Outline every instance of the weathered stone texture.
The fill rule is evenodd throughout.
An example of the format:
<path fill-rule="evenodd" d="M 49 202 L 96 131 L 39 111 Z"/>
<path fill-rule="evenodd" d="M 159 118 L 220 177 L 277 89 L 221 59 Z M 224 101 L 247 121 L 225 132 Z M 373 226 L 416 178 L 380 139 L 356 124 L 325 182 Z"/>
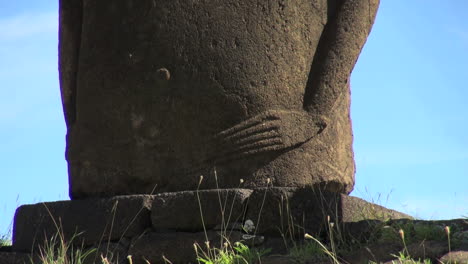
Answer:
<path fill-rule="evenodd" d="M 21 264 L 30 263 L 31 255 L 26 253 L 13 252 L 9 252 L 0 250 L 0 263 L 3 264 Z"/>
<path fill-rule="evenodd" d="M 46 238 L 49 240 L 60 232 L 66 241 L 70 241 L 74 235 L 78 235 L 73 242 L 78 245 L 93 245 L 100 241 L 104 242 L 109 241 L 118 240 L 124 237 L 132 237 L 140 234 L 146 229 L 151 227 L 150 216 L 150 210 L 152 201 L 152 197 L 147 195 L 132 195 L 130 196 L 119 196 L 107 199 L 92 199 L 69 201 L 50 202 L 31 205 L 24 205 L 18 208 L 15 215 L 13 234 L 13 250 L 20 252 L 30 252 L 42 246 Z"/>
<path fill-rule="evenodd" d="M 151 263 L 166 263 L 163 258 L 163 256 L 175 264 L 196 263 L 196 253 L 194 248 L 194 244 L 199 245 L 198 249 L 202 257 L 202 251 L 208 252 L 205 242 L 208 239 L 211 248 L 221 248 L 221 244 L 226 241 L 219 232 L 210 231 L 206 232 L 201 232 L 193 233 L 183 232 L 161 233 L 149 233 L 142 236 L 133 241 L 133 246 L 130 248 L 129 253 L 132 257 L 135 264 L 146 264 L 146 259 Z M 241 240 L 241 232 L 229 232 L 227 235 L 228 241 L 233 242 Z"/>
<path fill-rule="evenodd" d="M 188 191 L 173 193 L 160 193 L 152 196 L 146 195 L 122 196 L 109 199 L 95 199 L 64 201 L 45 203 L 57 223 L 62 223 L 64 237 L 68 241 L 75 231 L 84 233 L 75 240 L 75 247 L 83 244 L 86 248 L 98 248 L 97 252 L 87 260 L 86 264 L 99 263 L 101 253 L 110 260 L 125 263 L 127 255 L 132 255 L 135 263 L 144 263 L 144 257 L 152 263 L 165 263 L 161 260 L 163 255 L 174 263 L 195 263 L 193 243 L 197 241 L 203 248 L 206 238 L 200 220 L 203 215 L 211 247 L 219 247 L 222 243 L 220 234 L 230 234 L 230 243 L 242 240 L 248 245 L 258 247 L 271 248 L 274 255 L 287 255 L 292 245 L 286 245 L 296 234 L 296 243 L 304 243 L 303 232 L 307 232 L 324 242 L 330 237 L 330 227 L 334 230 L 337 241 L 353 241 L 351 250 L 338 251 L 340 258 L 350 263 L 366 263 L 370 260 L 380 263 L 394 259 L 392 255 L 402 251 L 404 247 L 398 233 L 399 229 L 405 229 L 406 245 L 410 255 L 416 258 L 430 258 L 434 263 L 449 251 L 445 229 L 446 225 L 451 231 L 451 250 L 462 257 L 468 249 L 468 241 L 466 237 L 468 230 L 468 221 L 464 219 L 429 221 L 406 219 L 411 217 L 356 198 L 315 188 L 271 187 L 253 190 L 245 189 L 199 190 L 200 203 L 204 209 L 200 215 L 196 192 Z M 10 262 L 28 256 L 32 249 L 36 249 L 47 235 L 48 239 L 57 231 L 43 203 L 20 207 L 15 218 L 13 240 L 13 247 L 7 252 L 0 252 L 0 259 Z M 243 217 L 224 218 L 224 226 L 219 207 L 219 199 L 226 208 L 234 208 L 232 212 L 239 212 Z M 276 263 L 281 260 L 296 261 L 295 256 L 267 257 L 264 263 Z M 248 231 L 245 220 L 252 220 L 257 229 Z M 288 233 L 293 226 L 297 229 L 295 234 Z M 310 263 L 320 263 L 318 259 Z"/>
<path fill-rule="evenodd" d="M 251 220 L 257 228 L 256 234 L 271 234 L 278 235 L 282 232 L 286 233 L 290 225 L 299 225 L 308 233 L 318 233 L 326 227 L 328 217 L 335 223 L 366 221 L 389 219 L 411 218 L 411 216 L 370 203 L 358 198 L 321 190 L 317 188 L 269 187 L 252 190 L 244 189 L 220 189 L 199 191 L 197 196 L 197 191 L 190 191 L 163 193 L 154 196 L 151 215 L 153 229 L 164 231 L 172 230 L 197 232 L 218 227 L 224 223 L 226 226 Z M 304 230 L 297 234 L 303 235 Z M 203 209 L 200 213 L 200 204 Z"/>
<path fill-rule="evenodd" d="M 442 263 L 451 264 L 467 264 L 468 262 L 468 251 L 453 251 L 455 252 L 450 252 L 441 257 L 440 260 Z"/>
<path fill-rule="evenodd" d="M 245 202 L 253 191 L 246 189 L 225 189 L 219 190 L 215 189 L 213 190 L 205 190 L 199 191 L 197 196 L 197 191 L 188 191 L 168 193 L 163 193 L 155 196 L 151 214 L 152 224 L 155 229 L 167 229 L 187 231 L 202 231 L 205 229 L 211 229 L 218 225 L 243 221 L 245 209 Z M 200 212 L 200 205 L 202 209 Z"/>
<path fill-rule="evenodd" d="M 103 242 L 97 245 L 93 245 L 93 246 L 84 250 L 95 250 L 85 259 L 84 264 L 106 264 L 101 260 L 104 258 L 112 264 L 124 264 L 128 263 L 127 257 L 128 255 L 128 251 L 130 244 L 130 239 L 126 238 L 122 238 L 117 242 Z"/>
<path fill-rule="evenodd" d="M 349 76 L 370 31 L 379 0 L 343 0 L 243 1 L 233 0 L 189 1 L 116 0 L 112 1 L 73 1 L 61 0 L 60 6 L 60 82 L 67 128 L 67 156 L 70 178 L 70 197 L 75 198 L 124 194 L 150 193 L 156 185 L 159 191 L 195 190 L 201 173 L 206 176 L 205 188 L 236 188 L 242 178 L 246 188 L 262 187 L 268 177 L 278 187 L 297 187 L 326 182 L 331 191 L 350 193 L 354 184 L 354 168 L 351 125 L 349 115 Z M 213 175 L 215 169 L 218 175 L 216 184 Z"/>
<path fill-rule="evenodd" d="M 446 241 L 434 241 L 428 240 L 430 241 L 425 241 L 414 243 L 411 244 L 407 246 L 407 251 L 410 256 L 415 259 L 435 259 L 438 257 L 442 256 L 447 252 L 448 248 L 448 246 Z"/>
<path fill-rule="evenodd" d="M 337 224 L 342 223 L 358 222 L 362 220 L 366 220 L 379 219 L 377 220 L 389 219 L 412 218 L 411 216 L 365 201 L 359 198 L 342 194 L 321 190 L 321 188 L 284 188 L 270 187 L 272 188 L 255 189 L 249 199 L 246 219 L 261 220 L 256 224 L 258 233 L 262 234 L 266 233 L 273 234 L 280 232 L 287 233 L 291 225 L 301 226 L 304 230 L 297 230 L 296 235 L 303 236 L 304 232 L 316 234 L 326 229 L 329 222 Z"/>

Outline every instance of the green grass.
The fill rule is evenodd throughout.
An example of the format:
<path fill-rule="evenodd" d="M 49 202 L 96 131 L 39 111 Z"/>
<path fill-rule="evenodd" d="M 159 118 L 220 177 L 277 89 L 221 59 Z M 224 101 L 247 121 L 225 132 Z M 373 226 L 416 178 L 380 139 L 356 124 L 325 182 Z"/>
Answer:
<path fill-rule="evenodd" d="M 401 252 L 397 257 L 397 255 L 393 255 L 393 256 L 398 259 L 391 262 L 393 264 L 432 264 L 430 260 L 428 259 L 422 260 L 424 261 L 419 260 L 415 260 L 408 256 L 407 256 Z M 370 261 L 369 264 L 377 264 L 376 262 Z"/>
<path fill-rule="evenodd" d="M 0 235 L 0 248 L 2 247 L 11 246 L 12 244 L 12 242 L 10 238 L 11 237 L 10 233 L 6 233 L 8 234 Z"/>
<path fill-rule="evenodd" d="M 12 241 L 6 238 L 0 237 L 0 248 L 2 247 L 11 246 L 12 243 L 10 242 Z"/>
<path fill-rule="evenodd" d="M 327 256 L 324 252 L 323 248 L 321 248 L 319 244 L 314 241 L 304 241 L 306 242 L 300 244 L 296 243 L 289 251 L 289 256 L 293 258 L 295 263 L 306 263 L 307 261 L 311 261 L 319 259 L 322 259 Z"/>
<path fill-rule="evenodd" d="M 416 225 L 411 222 L 408 223 L 392 226 L 385 226 L 381 234 L 382 240 L 387 240 L 395 242 L 399 240 L 404 249 L 397 255 L 392 255 L 396 258 L 391 264 L 431 264 L 430 259 L 415 259 L 411 257 L 407 249 L 407 245 L 408 241 L 414 241 L 431 239 L 440 241 L 445 240 L 450 244 L 450 227 L 442 228 L 426 225 Z M 270 253 L 268 250 L 260 250 L 252 248 L 241 242 L 231 242 L 226 239 L 221 248 L 214 248 L 210 247 L 208 242 L 203 248 L 199 245 L 195 244 L 194 249 L 197 254 L 197 260 L 199 264 L 248 264 L 261 263 L 261 258 Z M 69 242 L 65 241 L 62 236 L 58 235 L 51 238 L 40 251 L 40 258 L 39 262 L 35 262 L 31 261 L 31 264 L 83 264 L 86 258 L 96 251 L 94 250 L 85 250 L 72 246 L 72 242 L 77 236 L 73 237 Z M 323 259 L 327 257 L 335 264 L 346 263 L 339 260 L 338 253 L 341 249 L 335 247 L 333 243 L 334 237 L 330 235 L 327 244 L 310 236 L 302 243 L 296 243 L 289 251 L 289 255 L 295 263 L 314 263 L 310 261 Z M 9 240 L 2 239 L 0 245 L 11 245 Z M 104 257 L 101 262 L 103 264 L 110 264 Z M 370 260 L 369 264 L 377 264 Z M 165 262 L 171 264 L 170 259 Z M 396 228 L 401 228 L 397 231 L 396 232 Z M 450 251 L 450 245 L 447 249 Z M 332 224 L 329 228 L 333 228 Z"/>
<path fill-rule="evenodd" d="M 208 250 L 204 250 L 197 244 L 194 245 L 197 256 L 197 262 L 205 264 L 245 264 L 256 263 L 261 261 L 261 257 L 269 253 L 269 250 L 262 250 L 252 249 L 247 246 L 241 242 L 235 242 L 232 247 L 227 243 L 221 248 L 210 248 L 208 244 L 207 249 Z"/>
<path fill-rule="evenodd" d="M 374 226 L 370 225 L 370 235 L 365 243 L 361 241 L 350 243 L 352 239 L 337 225 L 330 221 L 328 216 L 326 233 L 319 238 L 306 234 L 304 241 L 297 241 L 297 235 L 305 230 L 294 222 L 289 210 L 289 204 L 284 212 L 280 212 L 281 218 L 283 213 L 286 215 L 288 222 L 285 227 L 278 228 L 282 234 L 288 253 L 287 257 L 291 259 L 292 263 L 313 263 L 317 260 L 329 259 L 334 264 L 346 263 L 339 257 L 344 253 L 371 245 L 377 245 L 381 243 L 389 243 L 398 244 L 404 249 L 396 255 L 392 255 L 395 259 L 391 264 L 431 264 L 430 259 L 413 259 L 406 244 L 430 240 L 441 241 L 447 241 L 447 249 L 450 253 L 452 244 L 451 232 L 456 231 L 456 227 L 442 227 L 425 223 L 416 223 L 412 221 L 389 221 L 386 216 L 382 216 L 381 222 Z M 198 264 L 254 264 L 261 263 L 262 258 L 272 252 L 268 249 L 260 249 L 253 247 L 249 247 L 245 241 L 231 241 L 227 238 L 232 230 L 228 230 L 232 213 L 234 197 L 232 202 L 223 199 L 218 191 L 218 202 L 221 208 L 222 224 L 219 247 L 213 247 L 210 243 L 204 223 L 203 210 L 199 193 L 200 186 L 204 177 L 200 177 L 197 193 L 198 204 L 205 237 L 203 245 L 194 244 L 194 250 L 196 254 Z M 31 260 L 31 264 L 84 264 L 86 259 L 95 253 L 95 249 L 86 250 L 82 248 L 73 246 L 73 240 L 79 236 L 74 236 L 70 241 L 66 241 L 59 231 L 56 236 L 49 239 L 39 251 L 39 263 Z M 256 223 L 260 222 L 263 204 L 271 182 L 267 181 L 265 193 Z M 11 245 L 11 240 L 5 235 L 0 237 L 0 247 Z M 101 264 L 111 264 L 107 258 L 101 256 Z M 170 260 L 163 256 L 165 264 L 173 264 Z M 257 230 L 247 231 L 243 232 L 255 235 Z M 128 256 L 128 263 L 132 264 L 131 256 Z M 368 264 L 378 264 L 369 260 Z M 216 171 L 214 177 L 217 181 Z M 239 187 L 243 184 L 241 179 Z"/>
<path fill-rule="evenodd" d="M 74 236 L 67 242 L 59 232 L 58 234 L 46 241 L 43 247 L 39 249 L 39 263 L 35 263 L 35 261 L 31 258 L 31 264 L 81 264 L 85 263 L 86 258 L 96 251 L 95 249 L 84 250 L 81 248 L 77 248 L 72 245 L 73 240 L 79 235 Z"/>
<path fill-rule="evenodd" d="M 281 231 L 285 244 L 292 244 L 292 247 L 285 246 L 289 249 L 288 256 L 296 263 L 313 263 L 314 260 L 322 260 L 328 257 L 333 264 L 347 263 L 339 258 L 340 253 L 349 252 L 358 249 L 384 242 L 395 244 L 400 244 L 403 250 L 396 255 L 392 255 L 395 259 L 391 264 L 431 264 L 430 259 L 415 259 L 408 253 L 407 243 L 412 243 L 430 240 L 441 241 L 447 241 L 448 245 L 447 249 L 450 253 L 452 243 L 450 235 L 450 227 L 442 227 L 434 224 L 426 223 L 416 223 L 412 221 L 391 221 L 388 215 L 380 213 L 379 210 L 368 210 L 362 213 L 370 219 L 378 219 L 377 223 L 368 227 L 373 229 L 369 231 L 370 235 L 367 241 L 363 242 L 358 242 L 354 241 L 350 243 L 352 239 L 337 225 L 330 221 L 330 217 L 328 217 L 327 228 L 326 232 L 325 243 L 316 238 L 306 234 L 308 240 L 301 243 L 293 240 L 295 236 L 305 229 L 294 223 L 293 218 L 290 214 L 288 203 L 285 212 L 280 212 L 280 215 L 285 214 L 287 220 L 286 227 L 277 228 Z M 249 260 L 238 255 L 240 252 L 233 250 L 230 251 L 225 248 L 212 250 L 213 255 L 197 259 L 204 264 L 213 264 L 260 263 L 260 257 Z M 368 263 L 373 264 L 370 260 Z M 279 208 L 283 208 L 280 204 Z M 247 246 L 243 245 L 249 250 Z"/>
<path fill-rule="evenodd" d="M 407 245 L 408 241 L 417 242 L 421 242 L 429 240 L 438 241 L 447 241 L 447 251 L 451 253 L 451 229 L 448 225 L 442 228 L 437 225 L 431 225 L 427 223 L 419 224 L 414 224 L 412 221 L 407 223 L 393 226 L 384 225 L 383 232 L 379 233 L 382 236 L 380 241 L 391 242 L 400 242 L 403 249 L 397 255 L 391 254 L 395 259 L 390 263 L 395 264 L 432 264 L 431 259 L 418 259 L 412 258 L 408 250 Z M 299 255 L 300 256 L 305 256 L 309 259 L 314 255 L 319 256 L 328 255 L 334 264 L 342 263 L 339 259 L 337 252 L 333 247 L 333 241 L 329 241 L 328 245 L 309 235 L 306 235 L 306 239 L 312 239 L 316 244 L 314 245 L 306 244 L 294 252 L 290 252 L 291 256 Z M 405 230 L 411 231 L 411 237 L 407 236 Z M 377 264 L 377 263 L 369 260 L 368 264 Z M 439 261 L 437 264 L 445 264 Z M 364 243 L 361 247 L 367 246 Z M 394 229 L 400 227 L 398 231 Z M 457 263 L 449 262 L 455 264 Z"/>
<path fill-rule="evenodd" d="M 196 192 L 201 220 L 205 237 L 204 247 L 197 243 L 194 244 L 194 248 L 198 262 L 205 264 L 240 264 L 261 263 L 261 257 L 269 253 L 271 249 L 263 249 L 251 248 L 242 241 L 229 241 L 229 233 L 233 230 L 228 230 L 232 213 L 235 198 L 234 196 L 229 211 L 227 205 L 229 204 L 227 198 L 223 202 L 220 191 L 218 191 L 218 201 L 220 208 L 220 212 L 222 220 L 221 226 L 223 227 L 220 236 L 220 247 L 211 247 L 204 221 L 203 210 L 199 193 L 200 187 L 203 181 L 203 176 L 200 176 L 200 178 Z M 260 221 L 261 214 L 270 182 L 269 178 L 266 183 L 266 187 L 263 199 L 257 220 L 257 224 Z M 217 174 L 216 169 L 214 169 L 214 176 L 217 190 L 219 190 Z M 243 181 L 241 178 L 238 188 L 242 186 Z M 253 232 L 254 237 L 256 233 L 256 228 Z M 246 229 L 244 226 L 244 230 L 247 234 Z M 171 263 L 168 259 L 166 262 Z"/>
<path fill-rule="evenodd" d="M 392 264 L 431 264 L 431 259 L 416 259 L 411 256 L 408 251 L 407 244 L 411 243 L 413 244 L 431 240 L 432 241 L 447 242 L 447 252 L 451 252 L 453 245 L 459 242 L 457 238 L 452 238 L 451 231 L 459 231 L 457 226 L 440 226 L 440 224 L 425 222 L 414 222 L 413 220 L 393 221 L 386 216 L 377 214 L 369 218 L 380 220 L 373 225 L 369 225 L 369 232 L 370 234 L 366 241 L 358 241 L 347 235 L 345 231 L 341 230 L 339 226 L 335 226 L 328 217 L 328 225 L 327 234 L 318 239 L 306 234 L 306 238 L 313 240 L 313 243 L 294 244 L 295 246 L 289 250 L 289 256 L 297 260 L 297 263 L 311 263 L 310 259 L 323 259 L 324 256 L 328 256 L 331 262 L 335 264 L 344 263 L 348 263 L 340 259 L 340 256 L 358 249 L 368 248 L 368 246 L 377 246 L 382 243 L 398 244 L 404 249 L 396 255 L 387 254 L 394 257 Z M 375 262 L 369 261 L 368 264 L 375 264 Z M 445 264 L 438 261 L 437 264 Z M 464 217 L 468 222 L 468 217 Z"/>

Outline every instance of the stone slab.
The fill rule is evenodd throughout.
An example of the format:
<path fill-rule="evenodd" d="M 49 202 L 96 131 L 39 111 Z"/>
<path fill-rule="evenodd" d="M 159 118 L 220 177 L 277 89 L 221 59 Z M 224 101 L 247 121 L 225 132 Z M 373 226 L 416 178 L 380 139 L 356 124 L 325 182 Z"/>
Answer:
<path fill-rule="evenodd" d="M 106 242 L 96 246 L 92 246 L 88 249 L 94 250 L 85 260 L 83 264 L 106 264 L 102 260 L 103 257 L 108 260 L 112 264 L 117 264 L 121 263 L 125 264 L 128 263 L 127 258 L 128 254 L 128 250 L 130 243 L 130 239 L 124 238 L 118 242 L 112 242 L 108 243 Z"/>
<path fill-rule="evenodd" d="M 196 263 L 196 255 L 194 245 L 196 242 L 206 253 L 206 245 L 205 247 L 206 235 L 210 243 L 210 247 L 220 248 L 221 237 L 219 232 L 212 231 L 208 231 L 205 236 L 204 232 L 189 233 L 189 232 L 155 233 L 148 233 L 132 241 L 132 245 L 129 250 L 129 255 L 131 255 L 134 264 L 147 264 L 146 259 L 150 263 L 168 263 L 163 260 L 163 256 L 169 260 L 174 264 Z M 233 232 L 228 234 L 229 240 L 232 243 L 241 239 L 241 232 Z M 201 250 L 199 249 L 200 254 L 202 254 Z"/>
<path fill-rule="evenodd" d="M 262 258 L 261 263 L 264 264 L 288 264 L 293 263 L 320 264 L 332 264 L 334 263 L 327 258 L 326 257 L 313 259 L 306 262 L 299 262 L 298 260 L 291 256 L 273 255 L 275 256 L 269 256 Z"/>
<path fill-rule="evenodd" d="M 152 206 L 151 217 L 153 228 L 158 229 L 169 229 L 187 231 L 203 231 L 204 229 L 211 229 L 218 225 L 226 225 L 238 222 L 242 222 L 245 210 L 245 202 L 253 191 L 246 189 L 216 189 L 212 190 L 189 191 L 162 193 L 155 196 Z M 200 205 L 202 210 L 200 212 Z"/>
<path fill-rule="evenodd" d="M 257 234 L 281 234 L 299 236 L 303 236 L 305 232 L 313 234 L 319 233 L 327 228 L 328 222 L 333 223 L 348 223 L 374 219 L 383 220 L 405 218 L 411 218 L 411 216 L 365 201 L 359 198 L 342 194 L 325 191 L 318 188 L 285 188 L 271 187 L 254 190 L 248 201 L 246 219 L 253 220 L 257 228 Z"/>
<path fill-rule="evenodd" d="M 151 226 L 150 217 L 150 209 L 152 200 L 152 196 L 148 195 L 133 195 L 129 196 L 118 196 L 107 199 L 92 199 L 41 203 L 21 206 L 17 209 L 14 220 L 13 237 L 13 250 L 19 252 L 30 252 L 43 244 L 46 238 L 50 239 L 59 232 L 63 234 L 64 240 L 69 241 L 75 234 L 81 234 L 72 242 L 82 245 L 89 245 L 96 244 L 101 241 L 114 241 L 126 236 L 130 237 L 138 235 Z"/>
<path fill-rule="evenodd" d="M 454 252 L 450 252 L 441 257 L 440 260 L 442 263 L 451 264 L 468 264 L 468 251 L 452 251 Z"/>
<path fill-rule="evenodd" d="M 0 252 L 0 263 L 3 264 L 29 264 L 30 262 L 31 255 L 26 253 L 11 252 L 1 251 Z"/>

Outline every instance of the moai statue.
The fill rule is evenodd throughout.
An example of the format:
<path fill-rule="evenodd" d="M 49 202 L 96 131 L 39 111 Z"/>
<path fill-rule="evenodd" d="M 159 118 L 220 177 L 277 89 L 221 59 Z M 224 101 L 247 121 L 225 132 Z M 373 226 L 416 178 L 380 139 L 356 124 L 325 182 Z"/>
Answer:
<path fill-rule="evenodd" d="M 205 180 L 199 188 L 218 188 L 238 187 L 240 179 L 244 180 L 243 186 L 249 188 L 264 187 L 268 177 L 273 185 L 281 187 L 319 185 L 334 192 L 349 193 L 353 188 L 355 170 L 352 147 L 352 132 L 349 114 L 350 100 L 349 77 L 372 26 L 378 5 L 378 0 L 68 0 L 60 0 L 60 84 L 67 128 L 67 142 L 66 157 L 68 162 L 71 198 L 119 195 L 167 191 L 192 190 L 198 188 L 199 176 L 204 175 Z"/>

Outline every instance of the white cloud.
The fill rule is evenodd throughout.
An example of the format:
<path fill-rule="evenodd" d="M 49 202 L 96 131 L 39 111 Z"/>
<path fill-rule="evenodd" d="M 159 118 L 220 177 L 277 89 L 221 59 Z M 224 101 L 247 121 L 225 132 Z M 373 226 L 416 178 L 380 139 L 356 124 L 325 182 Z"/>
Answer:
<path fill-rule="evenodd" d="M 58 30 L 58 16 L 57 12 L 47 12 L 43 13 L 26 13 L 18 15 L 0 19 L 0 41 L 12 41 L 40 34 L 53 33 L 57 34 Z"/>

